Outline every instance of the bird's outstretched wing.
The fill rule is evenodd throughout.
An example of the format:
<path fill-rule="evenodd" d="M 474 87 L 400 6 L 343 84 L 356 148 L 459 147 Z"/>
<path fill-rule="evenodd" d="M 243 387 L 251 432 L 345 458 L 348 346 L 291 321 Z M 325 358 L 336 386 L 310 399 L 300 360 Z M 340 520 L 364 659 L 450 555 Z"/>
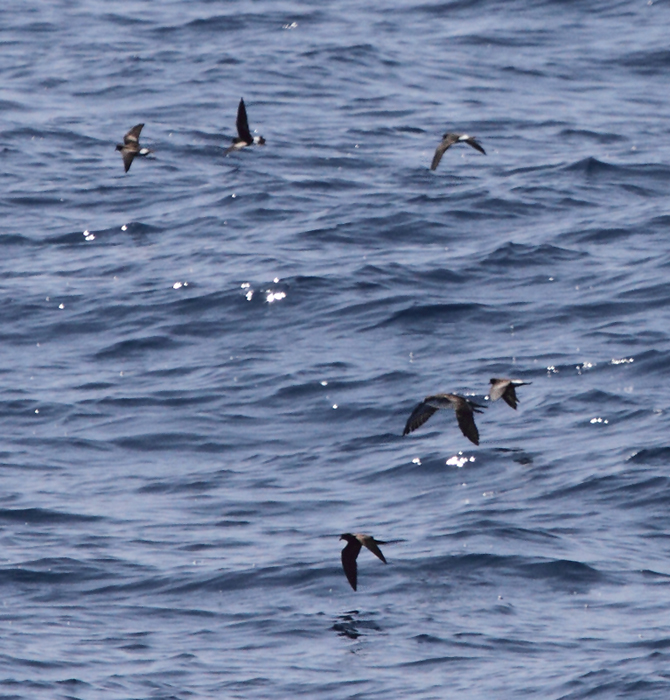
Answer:
<path fill-rule="evenodd" d="M 123 160 L 125 171 L 127 173 L 133 161 L 136 154 L 126 149 L 122 149 L 121 152 Z"/>
<path fill-rule="evenodd" d="M 470 137 L 469 138 L 463 139 L 463 141 L 478 151 L 485 155 L 486 155 L 486 153 L 484 149 L 474 138 Z"/>
<path fill-rule="evenodd" d="M 431 164 L 431 170 L 436 170 L 441 160 L 443 155 L 453 142 L 446 138 L 439 144 L 436 150 Z"/>
<path fill-rule="evenodd" d="M 456 408 L 456 416 L 458 424 L 464 436 L 476 445 L 479 445 L 479 433 L 474 421 L 474 417 L 473 410 L 465 399 Z"/>
<path fill-rule="evenodd" d="M 491 401 L 496 401 L 501 398 L 502 398 L 510 382 L 506 379 L 496 378 L 492 378 L 490 381 L 491 385 L 490 396 Z"/>
<path fill-rule="evenodd" d="M 143 123 L 140 124 L 138 124 L 129 130 L 124 136 L 124 144 L 133 143 L 139 143 L 139 137 L 144 125 Z M 132 163 L 132 157 L 131 160 Z"/>
<path fill-rule="evenodd" d="M 247 115 L 244 100 L 241 98 L 238 109 L 236 124 L 239 138 L 247 144 L 252 144 L 253 139 L 249 129 Z"/>
<path fill-rule="evenodd" d="M 375 540 L 373 537 L 365 535 L 357 535 L 357 539 L 376 556 L 382 561 L 386 564 L 387 563 L 385 558 L 378 546 L 379 545 L 387 544 L 387 542 Z"/>
<path fill-rule="evenodd" d="M 342 551 L 341 554 L 342 565 L 348 580 L 354 591 L 357 591 L 357 558 L 361 548 L 361 543 L 357 540 L 349 541 Z"/>
<path fill-rule="evenodd" d="M 403 436 L 412 432 L 425 423 L 438 409 L 429 405 L 425 401 L 418 404 L 415 408 L 407 421 L 403 432 Z"/>

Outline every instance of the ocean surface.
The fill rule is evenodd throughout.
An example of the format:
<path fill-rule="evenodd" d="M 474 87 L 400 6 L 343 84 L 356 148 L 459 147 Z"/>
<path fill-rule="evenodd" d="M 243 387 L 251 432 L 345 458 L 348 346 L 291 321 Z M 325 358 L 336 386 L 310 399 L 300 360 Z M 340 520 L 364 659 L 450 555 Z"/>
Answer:
<path fill-rule="evenodd" d="M 670 179 L 669 2 L 592 0 L 371 2 L 8 0 L 0 10 L 0 267 L 0 699 L 278 699 L 663 699 L 670 697 Z M 402 438 L 405 421 L 419 400 L 438 391 L 465 394 L 489 407 L 477 418 L 480 446 L 462 436 L 453 414 L 441 411 L 414 433 Z M 342 571 L 340 533 L 366 532 L 385 542 L 386 566 L 363 548 L 355 593 Z M 252 131 L 268 142 L 224 157 L 243 96 Z M 136 159 L 127 175 L 114 145 L 137 123 L 153 156 Z M 522 378 L 518 410 L 486 399 L 490 377 Z M 461 144 L 449 149 L 435 173 L 428 169 L 435 149 L 447 130 L 477 136 L 487 155 Z"/>

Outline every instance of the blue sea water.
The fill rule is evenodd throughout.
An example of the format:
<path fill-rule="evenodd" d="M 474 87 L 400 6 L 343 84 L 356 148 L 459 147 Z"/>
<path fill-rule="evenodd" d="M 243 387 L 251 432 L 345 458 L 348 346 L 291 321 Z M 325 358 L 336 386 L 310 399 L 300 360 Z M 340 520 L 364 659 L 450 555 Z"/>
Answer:
<path fill-rule="evenodd" d="M 670 460 L 668 380 L 670 376 L 670 105 L 667 1 L 351 2 L 57 0 L 53 3 L 8 1 L 1 9 L 0 342 L 0 698 L 273 698 L 666 699 L 670 692 Z M 422 397 L 442 390 L 468 394 L 490 406 L 477 420 L 482 442 L 476 447 L 461 434 L 452 414 L 440 412 L 411 436 L 400 436 L 409 413 Z M 366 550 L 360 553 L 358 592 L 351 591 L 340 565 L 341 532 L 365 532 L 385 541 L 386 567 Z M 268 143 L 226 156 L 240 96 L 245 98 L 251 129 Z M 154 157 L 136 160 L 126 176 L 114 144 L 137 122 Z M 524 379 L 518 411 L 484 398 L 495 375 Z M 446 130 L 475 134 L 488 155 L 462 145 L 449 149 L 435 173 L 428 170 L 434 150 Z"/>

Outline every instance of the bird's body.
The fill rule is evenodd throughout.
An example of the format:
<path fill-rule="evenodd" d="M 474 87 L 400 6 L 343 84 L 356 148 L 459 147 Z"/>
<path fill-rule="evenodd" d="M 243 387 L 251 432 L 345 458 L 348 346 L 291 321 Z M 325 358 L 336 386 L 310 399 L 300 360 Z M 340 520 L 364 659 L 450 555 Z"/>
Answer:
<path fill-rule="evenodd" d="M 224 156 L 233 151 L 240 150 L 245 147 L 252 145 L 265 145 L 265 139 L 261 136 L 252 136 L 249 127 L 245 104 L 243 99 L 241 99 L 238 108 L 236 123 L 236 127 L 238 132 L 238 136 L 233 138 L 231 146 L 225 151 Z"/>
<path fill-rule="evenodd" d="M 386 560 L 378 545 L 382 545 L 387 544 L 387 542 L 376 540 L 370 535 L 359 533 L 356 534 L 346 533 L 341 535 L 340 539 L 345 540 L 347 544 L 342 551 L 341 555 L 342 565 L 348 580 L 354 591 L 357 591 L 357 558 L 363 545 L 368 549 L 383 562 L 386 564 Z"/>
<path fill-rule="evenodd" d="M 504 378 L 490 378 L 491 385 L 490 396 L 491 401 L 495 401 L 501 398 L 511 407 L 516 410 L 519 399 L 517 398 L 515 388 L 520 386 L 532 384 L 530 382 L 526 382 L 519 380 Z"/>
<path fill-rule="evenodd" d="M 403 432 L 404 436 L 422 426 L 438 409 L 451 409 L 455 410 L 457 421 L 463 435 L 475 444 L 479 445 L 479 434 L 474 421 L 474 412 L 481 413 L 484 406 L 477 403 L 460 395 L 447 393 L 429 396 L 416 406 L 409 418 Z"/>
<path fill-rule="evenodd" d="M 472 137 L 466 134 L 447 133 L 443 135 L 443 139 L 436 150 L 431 165 L 431 170 L 436 170 L 444 153 L 453 145 L 459 143 L 466 143 L 486 156 L 485 149 Z"/>
<path fill-rule="evenodd" d="M 124 135 L 124 143 L 116 145 L 116 150 L 121 152 L 124 164 L 125 172 L 127 173 L 133 161 L 136 156 L 145 156 L 152 152 L 150 149 L 141 147 L 139 143 L 139 137 L 144 125 L 143 123 L 135 126 Z"/>

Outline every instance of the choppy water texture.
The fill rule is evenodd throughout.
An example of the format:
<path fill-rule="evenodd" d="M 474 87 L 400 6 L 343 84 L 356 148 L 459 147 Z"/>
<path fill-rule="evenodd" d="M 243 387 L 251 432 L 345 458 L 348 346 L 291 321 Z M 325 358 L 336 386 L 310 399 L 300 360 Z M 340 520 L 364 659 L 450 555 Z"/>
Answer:
<path fill-rule="evenodd" d="M 0 693 L 3 698 L 520 698 L 667 698 L 670 691 L 670 454 L 667 389 L 670 372 L 670 168 L 668 4 L 664 2 L 331 2 L 11 2 L 0 9 L 2 88 L 1 252 Z M 480 447 L 463 438 L 452 415 L 440 412 L 413 435 L 400 437 L 406 418 L 422 396 L 443 390 L 471 394 L 482 401 L 494 376 L 524 378 L 518 412 L 498 401 L 479 417 Z M 359 557 L 359 591 L 352 592 L 340 567 L 341 532 L 366 532 L 386 541 L 387 566 L 364 550 Z M 240 96 L 246 101 L 250 125 L 268 144 L 225 157 Z M 114 145 L 139 122 L 155 159 L 137 159 L 126 176 Z M 443 131 L 473 133 L 488 151 L 486 157 L 463 145 L 449 149 L 435 174 L 428 167 Z"/>

